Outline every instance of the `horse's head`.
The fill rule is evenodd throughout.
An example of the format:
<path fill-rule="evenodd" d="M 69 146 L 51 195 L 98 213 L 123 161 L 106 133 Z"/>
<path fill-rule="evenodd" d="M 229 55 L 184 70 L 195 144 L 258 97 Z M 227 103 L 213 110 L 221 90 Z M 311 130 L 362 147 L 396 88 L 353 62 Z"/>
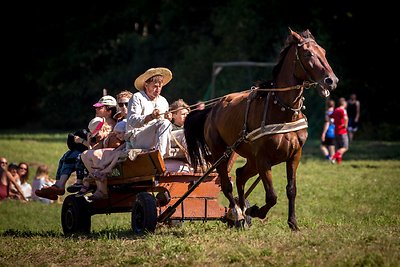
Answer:
<path fill-rule="evenodd" d="M 318 44 L 308 29 L 300 34 L 289 29 L 292 40 L 291 42 L 295 47 L 296 59 L 295 74 L 295 78 L 305 81 L 318 84 L 319 94 L 323 97 L 328 97 L 331 91 L 335 89 L 339 80 L 334 73 L 327 60 L 325 54 L 326 54 L 325 49 Z"/>

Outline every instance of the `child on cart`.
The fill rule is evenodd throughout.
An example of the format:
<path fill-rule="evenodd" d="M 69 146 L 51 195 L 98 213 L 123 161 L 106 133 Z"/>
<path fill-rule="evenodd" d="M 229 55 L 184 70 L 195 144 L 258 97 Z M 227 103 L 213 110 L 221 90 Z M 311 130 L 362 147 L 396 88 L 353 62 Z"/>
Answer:
<path fill-rule="evenodd" d="M 122 120 L 115 125 L 114 129 L 106 139 L 103 148 L 94 149 L 90 149 L 81 154 L 81 159 L 89 173 L 89 178 L 85 178 L 82 187 L 77 195 L 82 196 L 89 192 L 90 182 L 95 180 L 97 188 L 95 193 L 88 197 L 89 200 L 108 199 L 107 180 L 107 175 L 109 175 L 118 162 L 121 153 L 124 153 L 125 143 L 124 137 L 126 126 L 126 120 Z"/>
<path fill-rule="evenodd" d="M 60 159 L 56 175 L 56 183 L 49 187 L 44 187 L 40 190 L 36 190 L 35 193 L 37 196 L 53 200 L 57 200 L 59 195 L 65 195 L 65 186 L 67 181 L 73 172 L 76 172 L 77 178 L 77 182 L 75 185 L 82 181 L 85 175 L 85 167 L 80 159 L 80 155 L 89 148 L 96 147 L 109 133 L 111 129 L 109 125 L 106 124 L 104 118 L 96 117 L 91 120 L 88 126 L 89 130 L 85 129 L 81 129 L 73 133 L 68 134 L 67 141 L 67 145 L 69 149 Z"/>

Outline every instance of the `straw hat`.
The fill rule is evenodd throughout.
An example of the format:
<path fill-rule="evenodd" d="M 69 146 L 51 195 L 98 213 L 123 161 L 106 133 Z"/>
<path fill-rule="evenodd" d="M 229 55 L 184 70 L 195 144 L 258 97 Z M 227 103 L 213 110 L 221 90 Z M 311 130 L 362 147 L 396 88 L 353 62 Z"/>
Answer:
<path fill-rule="evenodd" d="M 151 68 L 146 71 L 146 72 L 142 74 L 137 78 L 136 79 L 134 83 L 135 88 L 139 90 L 140 91 L 144 90 L 144 85 L 147 80 L 157 75 L 159 75 L 163 76 L 163 84 L 165 85 L 172 80 L 172 73 L 169 69 L 160 67 L 157 68 Z"/>

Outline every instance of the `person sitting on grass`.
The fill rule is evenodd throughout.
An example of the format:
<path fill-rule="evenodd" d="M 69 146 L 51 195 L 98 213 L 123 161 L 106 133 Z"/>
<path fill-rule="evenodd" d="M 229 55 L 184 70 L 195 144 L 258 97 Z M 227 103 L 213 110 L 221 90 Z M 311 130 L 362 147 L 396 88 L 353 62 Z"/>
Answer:
<path fill-rule="evenodd" d="M 20 181 L 20 186 L 23 192 L 26 199 L 31 200 L 32 190 L 31 184 L 28 183 L 29 175 L 29 167 L 28 163 L 24 162 L 20 162 L 18 165 L 18 170 L 17 170 Z"/>
<path fill-rule="evenodd" d="M 55 182 L 54 180 L 50 179 L 48 173 L 49 173 L 47 164 L 42 164 L 40 165 L 39 165 L 36 171 L 36 174 L 32 182 L 32 195 L 31 199 L 34 201 L 38 201 L 45 204 L 49 204 L 53 203 L 53 200 L 48 200 L 50 199 L 43 198 L 36 196 L 35 191 L 40 189 L 46 186 L 52 186 Z"/>
<path fill-rule="evenodd" d="M 7 169 L 7 162 L 5 158 L 4 157 L 0 157 L 1 162 L 0 173 L 0 202 L 1 200 L 12 199 L 16 199 L 27 202 L 27 200 L 24 196 L 23 192 L 20 186 L 16 180 Z M 14 185 L 16 189 L 16 193 L 14 194 L 10 192 L 10 185 Z"/>

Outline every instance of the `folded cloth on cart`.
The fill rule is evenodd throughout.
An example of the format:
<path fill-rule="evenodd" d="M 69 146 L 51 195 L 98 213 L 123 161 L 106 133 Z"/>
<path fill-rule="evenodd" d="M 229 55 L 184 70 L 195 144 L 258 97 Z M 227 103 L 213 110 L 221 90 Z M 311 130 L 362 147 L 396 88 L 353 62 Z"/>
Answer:
<path fill-rule="evenodd" d="M 165 167 L 166 167 L 166 171 L 171 173 L 178 172 L 189 173 L 193 173 L 193 169 L 187 162 L 183 160 L 167 158 L 168 159 L 164 159 Z"/>
<path fill-rule="evenodd" d="M 147 152 L 146 150 L 140 149 L 123 149 L 125 150 L 116 151 L 116 154 L 113 155 L 116 157 L 118 157 L 117 163 L 120 163 L 125 161 L 128 159 L 132 161 L 134 161 L 137 157 L 139 154 Z M 115 167 L 114 165 L 113 167 Z"/>
<path fill-rule="evenodd" d="M 128 158 L 132 161 L 134 161 L 138 155 L 146 151 L 142 149 L 127 149 L 129 150 L 124 150 L 125 153 L 123 155 L 122 152 L 120 157 L 119 157 L 121 160 L 121 162 L 126 160 Z"/>

